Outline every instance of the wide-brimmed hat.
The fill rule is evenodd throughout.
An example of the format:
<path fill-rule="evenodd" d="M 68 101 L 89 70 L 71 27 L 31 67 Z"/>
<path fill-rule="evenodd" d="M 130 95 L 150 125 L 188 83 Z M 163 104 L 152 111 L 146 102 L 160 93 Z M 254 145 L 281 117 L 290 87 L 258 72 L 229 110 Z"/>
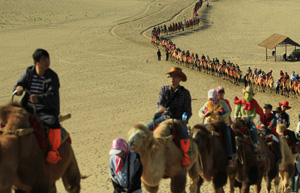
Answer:
<path fill-rule="evenodd" d="M 279 104 L 280 108 L 282 105 L 287 107 L 287 109 L 291 109 L 292 107 L 289 106 L 289 102 L 285 100 L 283 103 L 278 102 L 280 103 Z"/>
<path fill-rule="evenodd" d="M 254 95 L 255 94 L 252 86 L 247 86 L 246 89 L 243 89 L 243 93 L 249 93 Z"/>
<path fill-rule="evenodd" d="M 174 74 L 180 76 L 181 77 L 183 82 L 185 82 L 187 79 L 186 75 L 182 72 L 182 69 L 177 67 L 172 67 L 174 68 L 171 68 L 170 72 L 165 73 L 167 74 L 171 74 L 170 75 Z"/>

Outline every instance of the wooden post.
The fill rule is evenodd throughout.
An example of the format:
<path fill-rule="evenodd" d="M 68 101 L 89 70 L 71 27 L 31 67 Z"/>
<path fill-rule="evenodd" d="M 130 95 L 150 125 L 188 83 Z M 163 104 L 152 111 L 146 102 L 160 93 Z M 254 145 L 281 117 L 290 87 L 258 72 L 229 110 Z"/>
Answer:
<path fill-rule="evenodd" d="M 287 44 L 285 44 L 285 54 L 287 54 Z"/>
<path fill-rule="evenodd" d="M 274 54 L 275 58 L 275 63 L 276 61 L 276 46 L 275 49 L 275 56 Z"/>
<path fill-rule="evenodd" d="M 267 47 L 266 49 L 266 62 L 267 60 Z"/>

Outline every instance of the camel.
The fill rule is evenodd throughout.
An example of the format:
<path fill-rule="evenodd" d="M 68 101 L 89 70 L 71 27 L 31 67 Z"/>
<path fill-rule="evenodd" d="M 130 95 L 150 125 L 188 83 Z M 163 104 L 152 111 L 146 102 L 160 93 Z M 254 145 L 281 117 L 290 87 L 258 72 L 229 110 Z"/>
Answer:
<path fill-rule="evenodd" d="M 178 120 L 170 119 L 163 122 L 157 127 L 153 133 L 143 124 L 134 124 L 128 132 L 129 140 L 128 142 L 132 151 L 138 153 L 140 156 L 143 167 L 142 181 L 147 191 L 151 193 L 156 193 L 159 187 L 159 183 L 162 178 L 171 178 L 171 183 L 170 188 L 172 193 L 185 193 L 186 176 L 188 171 L 190 179 L 191 177 L 190 192 L 193 193 L 200 192 L 197 190 L 197 186 L 200 179 L 199 173 L 198 156 L 198 151 L 197 146 L 192 140 L 190 144 L 195 153 L 194 155 L 190 156 L 191 165 L 182 167 L 181 162 L 183 157 L 183 153 L 176 145 L 173 140 L 173 136 L 171 134 L 171 129 L 175 129 L 177 131 L 182 128 L 181 124 Z"/>
<path fill-rule="evenodd" d="M 223 133 L 227 128 L 226 124 L 220 121 L 215 123 L 211 123 L 205 127 L 202 125 L 198 124 L 193 127 L 192 132 L 193 139 L 198 145 L 199 154 L 200 176 L 206 181 L 213 181 L 213 188 L 215 193 L 220 192 L 224 192 L 223 187 L 227 181 L 227 155 L 224 142 L 223 137 L 219 135 L 219 130 L 222 130 Z M 199 183 L 199 189 L 202 183 L 203 182 Z"/>
<path fill-rule="evenodd" d="M 259 171 L 263 171 L 264 172 L 259 172 L 258 182 L 256 184 L 256 192 L 260 192 L 261 188 L 262 174 L 264 178 L 265 179 L 267 192 L 270 193 L 271 191 L 271 184 L 272 180 L 276 178 L 278 175 L 278 162 L 276 162 L 277 158 L 275 152 L 271 150 L 268 144 L 266 135 L 261 132 L 259 139 L 262 151 L 264 154 L 264 155 L 263 159 L 258 160 L 258 167 Z M 272 137 L 274 136 L 270 136 L 268 137 Z"/>
<path fill-rule="evenodd" d="M 235 160 L 234 165 L 234 169 L 230 172 L 229 176 L 230 188 L 230 192 L 233 193 L 235 184 L 240 187 L 240 191 L 244 193 L 248 193 L 251 185 L 255 185 L 256 192 L 259 193 L 261 190 L 261 183 L 264 176 L 266 182 L 266 186 L 269 193 L 271 189 L 271 181 L 277 176 L 278 172 L 277 165 L 274 161 L 276 158 L 275 153 L 270 150 L 266 142 L 259 137 L 258 141 L 261 147 L 261 152 L 262 156 L 258 159 L 254 154 L 251 146 L 247 144 L 249 140 L 249 135 L 245 135 L 241 130 L 245 129 L 246 125 L 244 121 L 238 119 L 234 122 L 233 127 L 235 130 L 237 150 L 237 155 L 238 159 Z"/>
<path fill-rule="evenodd" d="M 268 80 L 266 84 L 267 84 L 267 87 L 269 91 L 269 93 L 271 93 L 274 86 L 274 78 L 271 76 Z"/>
<path fill-rule="evenodd" d="M 56 164 L 49 164 L 45 163 L 45 152 L 41 149 L 29 123 L 29 113 L 18 103 L 14 102 L 0 108 L 0 112 L 1 122 L 6 126 L 1 130 L 0 141 L 0 193 L 10 193 L 13 186 L 17 188 L 18 192 L 45 193 L 49 193 L 51 188 L 51 192 L 56 193 L 55 183 L 61 176 L 66 190 L 70 193 L 80 193 L 80 174 L 76 159 L 70 143 L 66 141 L 58 149 L 62 159 Z"/>
<path fill-rule="evenodd" d="M 284 192 L 288 192 L 288 190 L 290 187 L 290 180 L 293 176 L 295 171 L 294 164 L 294 163 L 296 159 L 296 155 L 297 154 L 293 155 L 291 150 L 288 145 L 286 137 L 284 135 L 284 130 L 287 130 L 286 125 L 282 124 L 278 124 L 276 130 L 279 135 L 280 139 L 280 146 L 282 154 L 282 163 L 279 164 L 279 172 L 281 184 L 281 191 Z M 276 181 L 276 185 L 277 187 L 279 183 L 279 179 L 277 177 Z"/>

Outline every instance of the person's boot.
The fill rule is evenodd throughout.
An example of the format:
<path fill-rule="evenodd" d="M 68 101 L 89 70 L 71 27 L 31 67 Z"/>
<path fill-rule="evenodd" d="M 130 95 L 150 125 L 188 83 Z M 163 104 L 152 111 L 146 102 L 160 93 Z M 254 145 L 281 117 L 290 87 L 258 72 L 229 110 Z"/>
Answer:
<path fill-rule="evenodd" d="M 52 148 L 48 153 L 47 157 L 46 158 L 46 162 L 50 163 L 51 164 L 55 164 L 60 160 L 62 159 L 59 154 L 58 150 L 57 149 L 59 148 L 61 141 L 61 129 L 49 129 L 48 138 L 50 143 L 52 147 Z"/>
<path fill-rule="evenodd" d="M 190 139 L 180 139 L 180 145 L 183 152 L 184 156 L 181 163 L 182 163 L 182 166 L 186 166 L 190 164 L 190 160 L 188 155 L 188 151 L 190 146 Z"/>

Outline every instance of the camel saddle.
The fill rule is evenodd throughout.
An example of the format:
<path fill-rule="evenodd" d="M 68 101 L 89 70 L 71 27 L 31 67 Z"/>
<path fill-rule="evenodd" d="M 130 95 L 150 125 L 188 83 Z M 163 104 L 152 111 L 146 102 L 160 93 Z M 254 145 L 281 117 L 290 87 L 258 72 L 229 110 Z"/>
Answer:
<path fill-rule="evenodd" d="M 261 139 L 266 142 L 271 151 L 274 152 L 274 147 L 275 149 L 274 144 L 273 135 L 272 134 L 270 135 L 261 135 Z"/>
<path fill-rule="evenodd" d="M 32 127 L 28 128 L 22 128 L 15 130 L 3 131 L 2 129 L 6 126 L 1 124 L 0 127 L 0 135 L 5 133 L 10 134 L 15 134 L 19 136 L 23 136 L 32 133 L 34 133 L 41 149 L 43 150 L 50 149 L 50 144 L 48 140 L 48 128 L 43 125 L 40 125 L 38 120 L 33 116 L 35 115 L 30 115 L 29 118 L 29 122 Z M 66 141 L 68 141 L 70 143 L 71 143 L 71 139 L 68 132 L 61 126 L 60 128 L 61 130 L 61 144 L 62 144 Z M 60 122 L 65 120 L 71 117 L 71 116 L 72 115 L 69 114 L 65 115 L 59 116 L 59 120 Z"/>
<path fill-rule="evenodd" d="M 50 144 L 48 140 L 48 127 L 41 124 L 40 123 L 37 118 L 33 115 L 30 115 L 29 118 L 29 122 L 33 129 L 33 132 L 36 137 L 41 148 L 41 149 L 45 150 L 46 149 L 51 149 Z M 69 133 L 61 126 L 60 125 L 61 133 L 61 144 L 62 144 L 66 141 L 68 141 L 71 145 L 71 139 Z M 70 118 L 70 114 L 68 115 L 59 117 L 60 122 Z"/>
<path fill-rule="evenodd" d="M 180 143 L 180 139 L 182 139 L 182 137 L 180 137 L 180 133 L 181 133 L 180 131 L 176 131 L 174 128 L 172 131 L 173 140 L 176 145 L 180 150 L 181 148 Z M 188 140 L 189 139 L 191 143 L 190 143 L 191 145 L 189 146 L 188 155 L 189 156 L 193 156 L 195 154 L 195 150 L 193 144 L 192 146 L 192 141 L 193 141 L 191 137 L 192 136 L 188 136 Z M 185 128 L 180 128 L 183 129 Z"/>

